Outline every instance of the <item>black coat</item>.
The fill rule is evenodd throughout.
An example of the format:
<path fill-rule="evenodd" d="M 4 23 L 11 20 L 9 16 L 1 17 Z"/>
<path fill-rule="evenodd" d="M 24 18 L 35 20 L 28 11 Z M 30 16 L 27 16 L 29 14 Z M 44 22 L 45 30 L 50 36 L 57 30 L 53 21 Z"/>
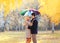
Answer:
<path fill-rule="evenodd" d="M 31 20 L 31 21 L 33 25 L 32 26 L 28 26 L 28 27 L 31 31 L 31 34 L 37 34 L 38 28 L 38 22 L 35 18 Z"/>

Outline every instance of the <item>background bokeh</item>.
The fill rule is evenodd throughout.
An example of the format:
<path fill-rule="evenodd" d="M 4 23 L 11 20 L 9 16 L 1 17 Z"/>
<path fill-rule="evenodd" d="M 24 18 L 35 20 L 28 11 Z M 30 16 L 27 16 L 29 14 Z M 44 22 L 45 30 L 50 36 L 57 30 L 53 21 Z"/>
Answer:
<path fill-rule="evenodd" d="M 38 0 L 39 3 L 41 7 L 40 7 L 39 11 L 40 11 L 42 15 L 46 14 L 50 17 L 52 22 L 55 22 L 56 25 L 58 25 L 60 21 L 60 0 Z M 22 0 L 0 0 L 0 7 L 1 7 L 2 4 L 4 7 L 4 13 L 5 11 L 4 16 L 6 17 L 10 10 L 15 10 L 17 8 L 20 10 L 21 5 L 23 4 Z M 0 9 L 1 12 L 2 8 L 0 8 Z M 30 1 L 33 2 L 33 1 L 34 0 Z M 28 3 L 28 0 L 27 1 Z M 26 1 L 25 2 L 26 4 Z M 17 3 L 17 4 L 16 5 L 16 3 Z M 17 7 L 16 8 L 16 6 L 17 6 Z"/>

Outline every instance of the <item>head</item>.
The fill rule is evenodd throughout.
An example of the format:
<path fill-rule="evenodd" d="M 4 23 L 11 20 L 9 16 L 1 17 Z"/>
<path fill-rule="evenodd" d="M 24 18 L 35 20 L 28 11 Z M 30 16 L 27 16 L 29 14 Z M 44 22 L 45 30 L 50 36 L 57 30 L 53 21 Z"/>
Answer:
<path fill-rule="evenodd" d="M 32 13 L 32 18 L 35 18 L 35 13 Z"/>

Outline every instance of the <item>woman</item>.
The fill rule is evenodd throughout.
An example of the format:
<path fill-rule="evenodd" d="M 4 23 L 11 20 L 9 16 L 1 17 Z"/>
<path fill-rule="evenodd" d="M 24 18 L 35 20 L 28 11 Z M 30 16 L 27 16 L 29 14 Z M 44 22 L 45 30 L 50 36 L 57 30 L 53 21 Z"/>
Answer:
<path fill-rule="evenodd" d="M 31 18 L 28 16 L 26 16 L 25 19 L 25 24 L 26 30 L 25 28 L 26 32 L 26 43 L 30 43 L 31 41 L 31 32 L 29 28 L 27 27 L 32 25 L 30 21 Z"/>

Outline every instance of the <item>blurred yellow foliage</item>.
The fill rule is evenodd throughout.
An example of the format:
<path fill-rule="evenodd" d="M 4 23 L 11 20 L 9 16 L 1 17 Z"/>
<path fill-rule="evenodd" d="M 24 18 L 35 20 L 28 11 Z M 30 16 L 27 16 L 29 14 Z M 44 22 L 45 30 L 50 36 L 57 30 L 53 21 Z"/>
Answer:
<path fill-rule="evenodd" d="M 51 21 L 55 23 L 57 26 L 59 24 L 60 20 L 60 0 L 39 0 L 41 6 L 43 6 L 38 10 L 42 13 L 40 14 L 46 14 L 50 17 Z"/>
<path fill-rule="evenodd" d="M 51 17 L 51 21 L 54 22 L 57 25 L 60 22 L 60 0 L 38 0 L 39 1 L 39 3 L 42 7 L 39 10 L 43 16 L 43 14 L 47 14 L 49 17 Z M 6 17 L 10 10 L 13 9 L 14 10 L 16 9 L 16 6 L 17 6 L 17 8 L 20 8 L 21 4 L 22 4 L 22 0 L 0 0 L 0 5 L 4 4 L 4 11 L 5 11 L 5 14 L 4 15 Z M 17 1 L 17 5 L 16 5 L 16 1 Z"/>

